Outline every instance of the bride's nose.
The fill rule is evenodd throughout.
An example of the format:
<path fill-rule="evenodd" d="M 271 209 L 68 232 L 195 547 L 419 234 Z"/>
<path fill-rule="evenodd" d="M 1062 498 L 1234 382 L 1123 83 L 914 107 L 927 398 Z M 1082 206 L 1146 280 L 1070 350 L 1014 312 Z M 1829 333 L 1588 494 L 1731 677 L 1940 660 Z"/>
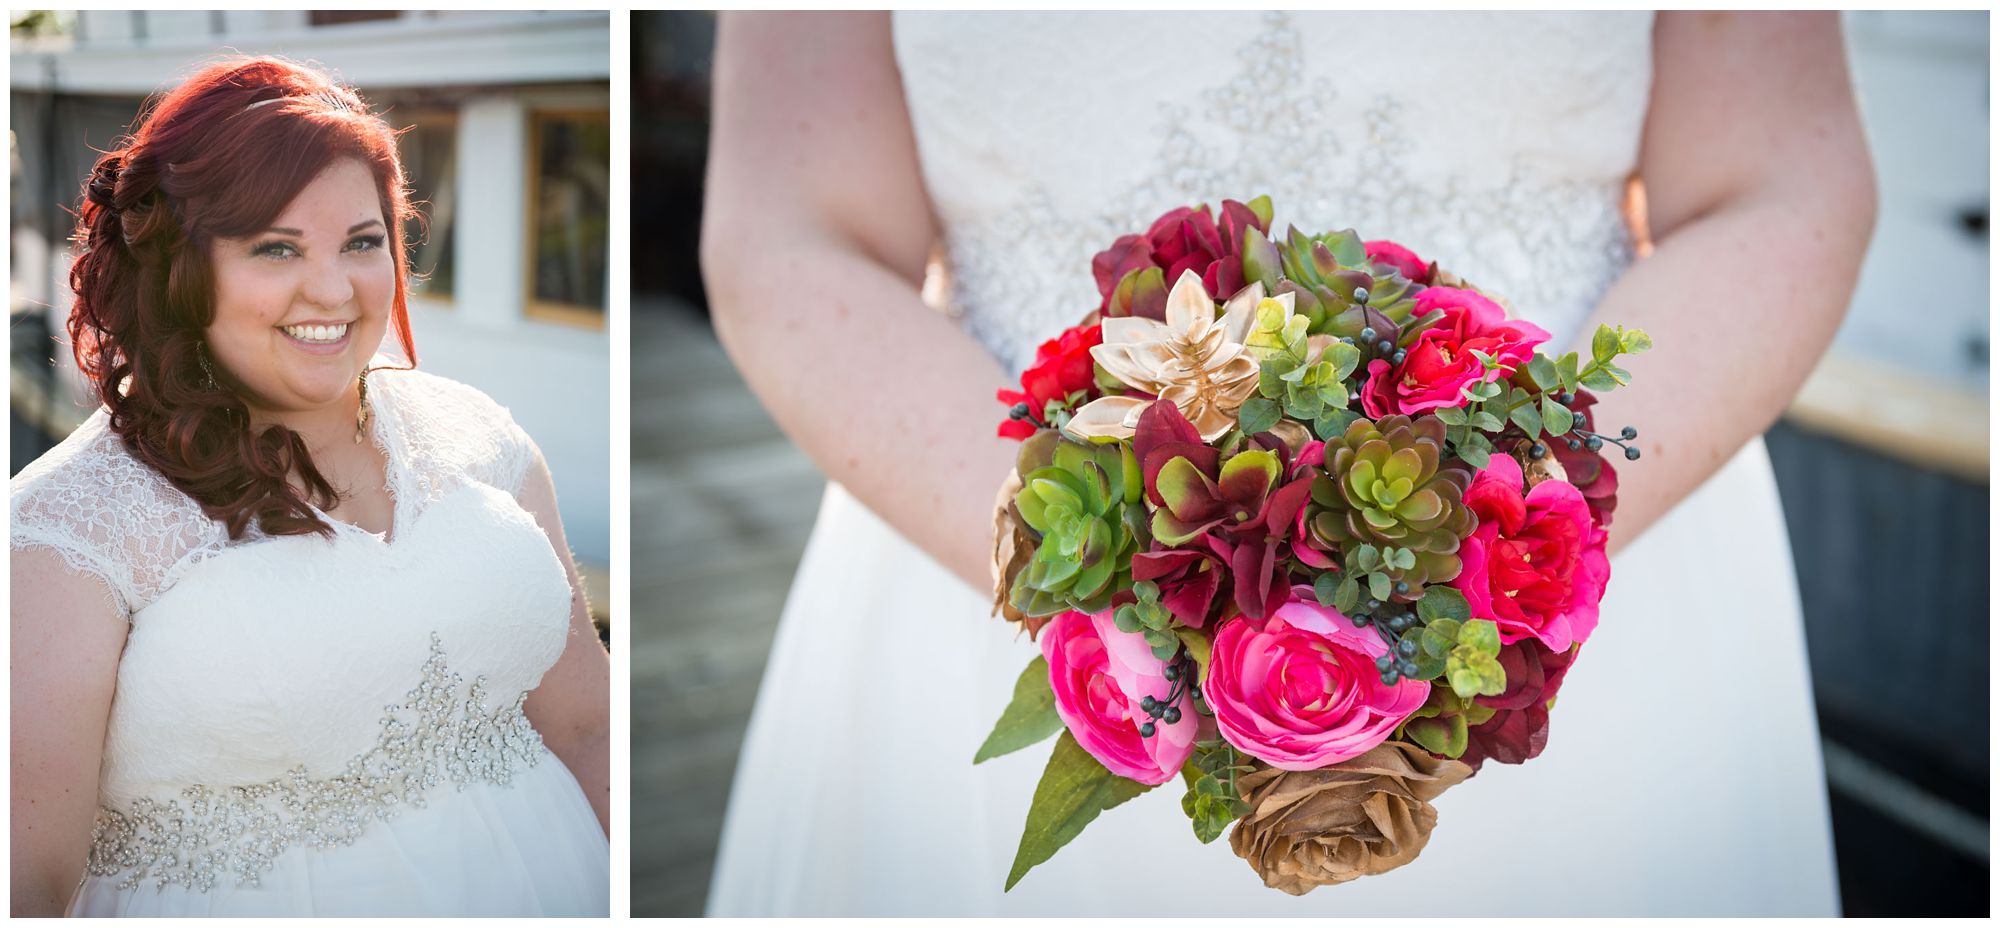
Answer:
<path fill-rule="evenodd" d="M 348 274 L 338 261 L 310 262 L 305 278 L 301 285 L 299 296 L 304 301 L 326 309 L 339 309 L 352 299 L 355 291 Z"/>

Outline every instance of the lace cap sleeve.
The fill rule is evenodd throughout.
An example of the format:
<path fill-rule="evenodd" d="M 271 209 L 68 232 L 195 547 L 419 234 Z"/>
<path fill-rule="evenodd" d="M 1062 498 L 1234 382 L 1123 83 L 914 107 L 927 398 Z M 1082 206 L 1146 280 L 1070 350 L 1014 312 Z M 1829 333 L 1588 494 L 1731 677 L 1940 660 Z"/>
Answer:
<path fill-rule="evenodd" d="M 410 468 L 418 482 L 433 490 L 441 489 L 446 475 L 456 474 L 518 496 L 528 470 L 538 453 L 533 441 L 515 421 L 508 409 L 477 388 L 424 371 L 384 369 L 370 374 L 371 389 L 379 382 L 390 389 L 386 392 L 395 415 Z"/>
<path fill-rule="evenodd" d="M 60 444 L 26 467 L 10 481 L 10 549 L 43 549 L 58 555 L 69 568 L 103 581 L 128 619 L 152 601 L 187 567 L 223 547 L 227 533 L 162 476 L 130 455 L 109 428 L 106 413 L 99 411 Z"/>

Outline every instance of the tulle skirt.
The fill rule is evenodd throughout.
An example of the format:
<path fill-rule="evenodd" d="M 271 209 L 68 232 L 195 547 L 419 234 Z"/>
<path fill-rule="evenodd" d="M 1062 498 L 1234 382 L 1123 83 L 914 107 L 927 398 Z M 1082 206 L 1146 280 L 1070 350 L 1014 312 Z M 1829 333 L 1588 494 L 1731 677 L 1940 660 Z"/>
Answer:
<path fill-rule="evenodd" d="M 584 793 L 566 766 L 547 752 L 536 765 L 517 770 L 509 786 L 477 782 L 461 790 L 448 783 L 431 790 L 423 808 L 405 808 L 389 820 L 372 822 L 353 844 L 324 850 L 300 847 L 283 852 L 255 887 L 225 875 L 207 892 L 143 883 L 125 891 L 115 888 L 121 877 L 88 877 L 80 886 L 67 911 L 71 916 L 528 916 L 543 915 L 604 916 L 609 914 L 608 842 Z"/>
<path fill-rule="evenodd" d="M 1184 788 L 1178 778 L 1106 813 L 1008 893 L 1001 892 L 1049 746 L 1046 742 L 975 767 L 971 760 L 1037 648 L 1009 624 L 988 616 L 989 602 L 901 538 L 837 485 L 830 486 L 786 605 L 735 779 L 708 907 L 711 915 L 1825 915 L 1838 912 L 1828 811 L 1793 564 L 1765 446 L 1755 439 L 1712 479 L 1616 558 L 1600 624 L 1564 683 L 1544 754 L 1522 767 L 1494 764 L 1437 799 L 1438 825 L 1421 857 L 1403 869 L 1294 897 L 1266 887 L 1224 839 L 1200 845 L 1179 805 Z"/>

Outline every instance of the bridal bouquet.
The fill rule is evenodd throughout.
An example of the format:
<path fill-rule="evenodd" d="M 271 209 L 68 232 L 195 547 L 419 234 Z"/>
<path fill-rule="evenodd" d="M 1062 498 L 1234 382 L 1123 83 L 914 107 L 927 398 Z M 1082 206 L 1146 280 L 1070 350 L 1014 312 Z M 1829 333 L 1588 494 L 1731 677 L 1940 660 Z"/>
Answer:
<path fill-rule="evenodd" d="M 1125 235 L 1092 261 L 1103 302 L 1078 325 L 1041 346 L 1019 389 L 998 394 L 1012 409 L 999 434 L 1022 441 L 1016 468 L 996 500 L 995 611 L 1022 624 L 1041 646 L 975 763 L 1060 735 L 1034 797 L 1007 889 L 1108 809 L 1180 775 L 1195 837 L 1206 843 L 1224 834 L 1269 886 L 1294 894 L 1399 867 L 1418 856 L 1437 820 L 1430 801 L 1489 761 L 1519 764 L 1541 753 L 1559 685 L 1596 623 L 1609 572 L 1604 531 L 1616 504 L 1617 473 L 1600 453 L 1611 444 L 1636 461 L 1635 429 L 1603 435 L 1592 420 L 1593 397 L 1628 382 L 1619 357 L 1651 347 L 1643 331 L 1600 326 L 1587 354 L 1537 354 L 1549 333 L 1508 316 L 1503 302 L 1391 241 L 1363 241 L 1353 230 L 1270 239 L 1271 202 L 1174 209 L 1143 235 Z"/>

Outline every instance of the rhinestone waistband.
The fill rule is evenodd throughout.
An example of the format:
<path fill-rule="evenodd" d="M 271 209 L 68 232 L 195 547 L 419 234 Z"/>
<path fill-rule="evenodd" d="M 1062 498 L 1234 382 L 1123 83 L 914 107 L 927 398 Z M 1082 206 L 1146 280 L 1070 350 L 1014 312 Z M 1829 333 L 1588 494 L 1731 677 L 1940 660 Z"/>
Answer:
<path fill-rule="evenodd" d="M 87 874 L 97 877 L 124 877 L 116 886 L 123 891 L 149 881 L 162 889 L 171 884 L 206 893 L 225 875 L 235 875 L 241 885 L 256 886 L 283 853 L 297 847 L 324 849 L 352 844 L 375 821 L 387 821 L 405 807 L 423 808 L 429 792 L 448 780 L 461 789 L 478 782 L 507 786 L 518 769 L 537 764 L 545 748 L 523 711 L 526 694 L 497 710 L 487 708 L 484 675 L 465 685 L 462 677 L 448 669 L 439 637 L 434 632 L 419 683 L 400 705 L 386 706 L 379 740 L 334 777 L 314 778 L 303 764 L 278 778 L 256 784 L 221 787 L 192 784 L 170 799 L 141 798 L 123 810 L 100 808 L 93 830 Z"/>

